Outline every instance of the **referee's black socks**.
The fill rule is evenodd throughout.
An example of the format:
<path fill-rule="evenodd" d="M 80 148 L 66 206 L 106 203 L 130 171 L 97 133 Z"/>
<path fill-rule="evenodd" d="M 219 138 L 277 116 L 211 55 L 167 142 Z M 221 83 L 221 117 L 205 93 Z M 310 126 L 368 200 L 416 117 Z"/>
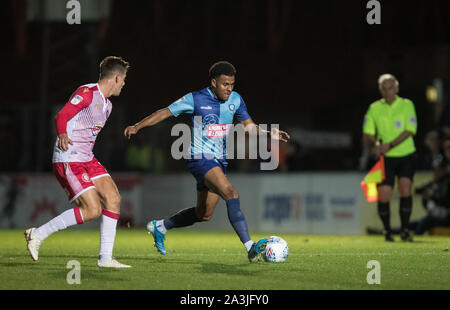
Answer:
<path fill-rule="evenodd" d="M 403 231 L 408 229 L 410 217 L 412 212 L 412 196 L 408 196 L 410 197 L 401 197 L 400 200 L 400 208 L 399 208 L 401 224 L 401 230 Z"/>
<path fill-rule="evenodd" d="M 378 214 L 383 224 L 384 228 L 385 231 L 389 233 L 391 232 L 390 219 L 390 203 L 388 202 L 382 202 L 378 201 Z"/>

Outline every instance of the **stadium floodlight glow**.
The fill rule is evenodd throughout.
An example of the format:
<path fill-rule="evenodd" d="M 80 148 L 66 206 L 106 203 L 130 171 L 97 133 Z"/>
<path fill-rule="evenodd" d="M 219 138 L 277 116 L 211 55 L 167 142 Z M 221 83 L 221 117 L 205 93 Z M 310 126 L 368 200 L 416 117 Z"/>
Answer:
<path fill-rule="evenodd" d="M 428 102 L 433 103 L 437 102 L 438 96 L 436 88 L 433 86 L 427 86 L 426 91 L 426 97 Z"/>

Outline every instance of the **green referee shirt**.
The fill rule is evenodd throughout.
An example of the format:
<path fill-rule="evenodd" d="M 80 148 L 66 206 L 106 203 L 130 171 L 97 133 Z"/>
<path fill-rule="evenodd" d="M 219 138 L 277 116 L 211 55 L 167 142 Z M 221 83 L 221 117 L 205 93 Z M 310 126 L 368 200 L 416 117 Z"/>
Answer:
<path fill-rule="evenodd" d="M 376 135 L 377 140 L 381 139 L 382 143 L 389 143 L 396 139 L 400 134 L 406 130 L 411 132 L 415 135 L 417 131 L 417 121 L 416 114 L 413 102 L 408 99 L 397 96 L 395 100 L 390 106 L 384 98 L 372 103 L 369 107 L 364 119 L 363 128 L 363 134 Z M 413 137 L 411 136 L 390 150 L 386 154 L 387 157 L 401 157 L 409 155 L 415 152 L 415 147 Z"/>

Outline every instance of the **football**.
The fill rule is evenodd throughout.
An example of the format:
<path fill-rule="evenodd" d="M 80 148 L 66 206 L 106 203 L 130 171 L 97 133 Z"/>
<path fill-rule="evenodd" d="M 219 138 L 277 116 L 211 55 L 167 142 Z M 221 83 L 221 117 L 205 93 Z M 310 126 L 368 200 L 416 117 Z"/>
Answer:
<path fill-rule="evenodd" d="M 264 260 L 268 262 L 284 262 L 288 256 L 289 252 L 289 250 L 288 245 L 286 241 L 280 237 L 276 236 L 270 236 L 267 240 L 267 244 L 262 256 L 263 256 Z"/>

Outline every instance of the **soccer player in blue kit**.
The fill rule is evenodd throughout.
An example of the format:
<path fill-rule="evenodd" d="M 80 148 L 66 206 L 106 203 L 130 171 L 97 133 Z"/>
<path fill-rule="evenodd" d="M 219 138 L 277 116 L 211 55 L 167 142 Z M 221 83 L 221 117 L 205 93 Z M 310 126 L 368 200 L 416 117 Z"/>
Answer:
<path fill-rule="evenodd" d="M 241 123 L 249 134 L 265 135 L 270 134 L 271 138 L 287 142 L 290 137 L 286 132 L 273 127 L 271 131 L 264 130 L 252 121 L 248 113 L 245 103 L 239 94 L 234 91 L 236 68 L 230 63 L 223 60 L 214 64 L 209 70 L 210 86 L 199 91 L 195 91 L 187 94 L 170 105 L 153 113 L 134 125 L 126 127 L 124 134 L 128 139 L 144 127 L 152 126 L 172 116 L 176 117 L 183 113 L 192 114 L 192 128 L 193 132 L 190 149 L 190 157 L 187 161 L 188 168 L 197 181 L 197 206 L 182 210 L 167 219 L 150 221 L 146 228 L 152 233 L 157 250 L 162 254 L 166 254 L 164 243 L 166 232 L 173 228 L 190 226 L 197 222 L 210 220 L 220 197 L 226 201 L 228 218 L 231 224 L 247 251 L 250 262 L 257 262 L 261 253 L 265 249 L 267 241 L 265 237 L 254 243 L 249 235 L 246 219 L 240 207 L 239 193 L 226 177 L 226 169 L 228 164 L 225 157 L 226 133 L 234 118 Z M 197 130 L 196 118 L 201 116 L 201 130 Z"/>

